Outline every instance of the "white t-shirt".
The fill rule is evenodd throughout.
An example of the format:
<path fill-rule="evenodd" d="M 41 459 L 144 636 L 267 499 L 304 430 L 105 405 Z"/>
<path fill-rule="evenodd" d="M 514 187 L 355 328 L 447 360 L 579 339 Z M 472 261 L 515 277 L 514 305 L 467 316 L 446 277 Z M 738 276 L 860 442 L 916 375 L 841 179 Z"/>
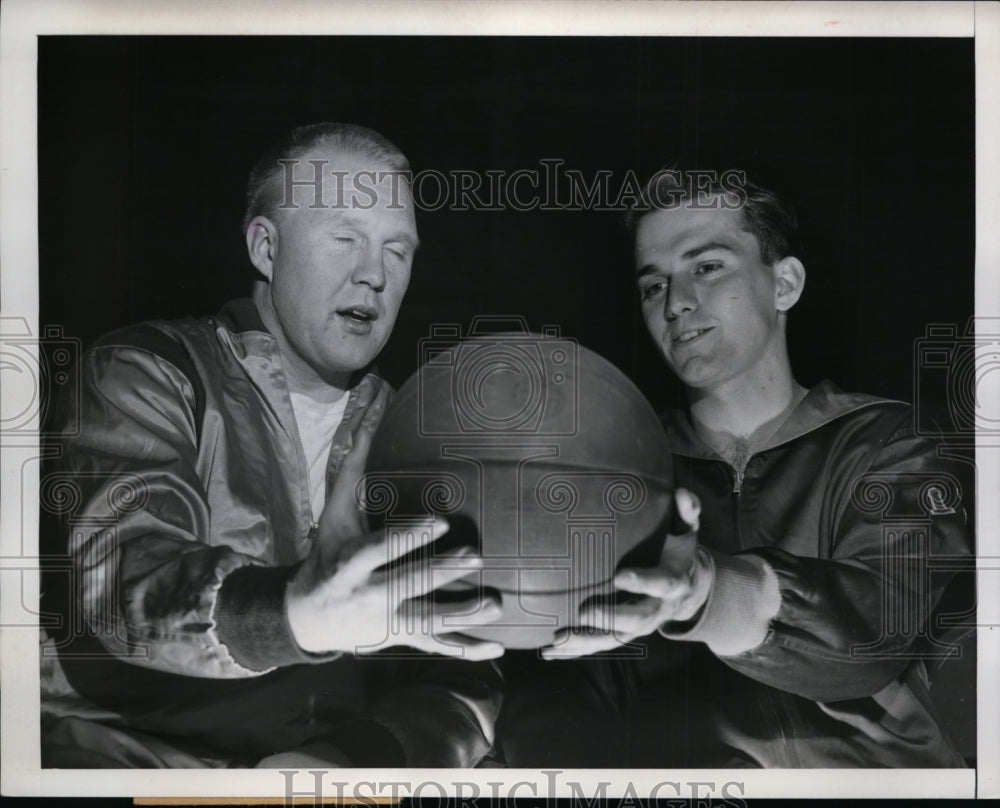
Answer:
<path fill-rule="evenodd" d="M 307 463 L 313 521 L 317 523 L 325 505 L 326 487 L 326 470 L 334 435 L 343 418 L 348 398 L 346 391 L 335 403 L 319 402 L 299 393 L 290 392 L 291 401 L 305 458 Z"/>

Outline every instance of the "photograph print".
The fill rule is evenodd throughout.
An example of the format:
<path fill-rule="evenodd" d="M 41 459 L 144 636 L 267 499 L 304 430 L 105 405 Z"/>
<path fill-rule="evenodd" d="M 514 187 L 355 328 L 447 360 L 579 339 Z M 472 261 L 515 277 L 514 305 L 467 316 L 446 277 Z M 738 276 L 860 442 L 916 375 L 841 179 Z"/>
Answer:
<path fill-rule="evenodd" d="M 39 451 L 20 473 L 38 475 L 40 769 L 684 769 L 975 769 L 977 765 L 976 616 L 977 365 L 990 341 L 976 310 L 976 51 L 973 37 L 358 35 L 245 36 L 40 35 L 37 50 L 38 316 L 35 338 L 41 371 Z"/>

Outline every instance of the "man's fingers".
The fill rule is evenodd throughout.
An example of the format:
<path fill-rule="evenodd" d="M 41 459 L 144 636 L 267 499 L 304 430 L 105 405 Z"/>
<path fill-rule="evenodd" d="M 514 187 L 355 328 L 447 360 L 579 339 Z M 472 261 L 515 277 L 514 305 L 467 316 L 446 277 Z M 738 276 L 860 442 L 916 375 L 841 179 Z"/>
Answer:
<path fill-rule="evenodd" d="M 680 487 L 674 491 L 674 506 L 669 533 L 670 535 L 681 536 L 698 532 L 700 525 L 700 502 L 695 494 L 684 488 Z"/>
<path fill-rule="evenodd" d="M 636 594 L 659 598 L 668 593 L 670 586 L 670 581 L 664 574 L 663 570 L 658 567 L 650 568 L 623 568 L 615 575 L 614 584 L 618 589 Z"/>
<path fill-rule="evenodd" d="M 391 531 L 385 530 L 376 531 L 349 543 L 341 553 L 341 557 L 345 558 L 343 569 L 349 575 L 368 575 L 379 567 L 390 563 L 410 553 L 435 541 L 448 531 L 448 521 L 441 517 L 434 517 L 416 522 L 411 526 L 395 528 Z"/>
<path fill-rule="evenodd" d="M 694 562 L 694 555 L 698 542 L 698 533 L 700 525 L 700 503 L 694 494 L 683 488 L 677 488 L 675 492 L 674 507 L 670 530 L 665 539 L 658 566 L 672 578 L 681 579 L 689 573 Z"/>
<path fill-rule="evenodd" d="M 473 661 L 479 661 L 497 658 L 503 655 L 505 649 L 501 643 L 489 641 L 478 640 L 461 634 L 452 633 L 439 635 L 435 637 L 431 636 L 415 638 L 411 645 L 423 651 Z"/>
<path fill-rule="evenodd" d="M 394 590 L 400 592 L 403 598 L 414 598 L 423 596 L 466 577 L 483 567 L 483 559 L 468 548 L 459 548 L 444 555 L 431 559 L 424 556 L 386 570 L 379 570 L 372 575 L 371 585 L 381 585 L 391 581 Z"/>
<path fill-rule="evenodd" d="M 502 609 L 498 598 L 489 596 L 482 597 L 478 595 L 454 601 L 441 601 L 430 598 L 409 600 L 404 607 L 415 621 L 419 620 L 424 625 L 430 625 L 434 634 L 441 635 L 491 623 L 499 619 L 502 614 Z"/>
<path fill-rule="evenodd" d="M 448 620 L 448 631 L 457 631 L 457 622 L 451 618 L 468 618 L 478 624 L 493 622 L 501 616 L 502 611 L 499 597 L 475 593 L 468 596 L 452 600 L 442 600 L 429 597 L 408 600 L 404 607 L 412 615 L 420 618 L 429 617 L 442 625 Z"/>
<path fill-rule="evenodd" d="M 601 606 L 595 605 L 582 607 L 577 622 L 582 626 L 589 626 L 596 629 L 634 636 L 642 636 L 656 629 L 659 623 L 657 616 L 663 602 L 654 597 L 642 597 L 632 602 Z"/>
<path fill-rule="evenodd" d="M 629 638 L 623 635 L 596 632 L 588 629 L 563 629 L 557 633 L 551 645 L 541 648 L 540 653 L 543 659 L 547 660 L 570 659 L 610 650 L 628 642 Z"/>

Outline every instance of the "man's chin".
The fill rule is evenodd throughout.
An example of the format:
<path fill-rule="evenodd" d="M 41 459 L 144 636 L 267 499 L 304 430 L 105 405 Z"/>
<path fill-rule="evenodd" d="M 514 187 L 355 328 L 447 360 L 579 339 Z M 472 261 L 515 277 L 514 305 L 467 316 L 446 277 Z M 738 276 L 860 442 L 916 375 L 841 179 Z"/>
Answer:
<path fill-rule="evenodd" d="M 688 388 L 699 389 L 709 388 L 720 380 L 718 370 L 708 361 L 699 357 L 687 358 L 680 366 L 671 362 L 671 368 L 678 379 Z"/>
<path fill-rule="evenodd" d="M 381 347 L 381 343 L 369 337 L 363 340 L 341 338 L 340 350 L 335 353 L 323 357 L 323 367 L 332 375 L 356 372 L 365 368 L 373 362 Z"/>
<path fill-rule="evenodd" d="M 366 353 L 348 357 L 342 356 L 325 362 L 320 376 L 329 383 L 339 386 L 345 375 L 351 375 L 368 367 L 374 361 L 374 356 Z"/>

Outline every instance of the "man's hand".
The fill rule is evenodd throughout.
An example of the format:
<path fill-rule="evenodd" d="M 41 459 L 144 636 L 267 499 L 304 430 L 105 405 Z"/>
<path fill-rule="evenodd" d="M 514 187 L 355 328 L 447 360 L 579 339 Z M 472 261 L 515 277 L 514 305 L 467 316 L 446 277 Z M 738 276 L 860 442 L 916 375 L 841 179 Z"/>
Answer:
<path fill-rule="evenodd" d="M 445 519 L 425 519 L 407 528 L 403 541 L 392 541 L 387 531 L 367 532 L 355 496 L 362 477 L 372 437 L 380 419 L 388 396 L 381 394 L 370 406 L 355 437 L 355 443 L 342 462 L 339 479 L 321 517 L 316 538 L 307 558 L 287 586 L 285 604 L 295 642 L 307 653 L 334 652 L 369 653 L 395 645 L 411 646 L 425 651 L 476 660 L 500 657 L 504 647 L 498 643 L 479 641 L 452 632 L 443 625 L 446 617 L 462 614 L 468 623 L 489 623 L 502 614 L 498 600 L 477 596 L 435 604 L 429 596 L 437 589 L 462 578 L 482 566 L 482 559 L 468 547 L 437 554 L 431 563 L 430 545 L 448 531 Z"/>
<path fill-rule="evenodd" d="M 711 568 L 702 554 L 697 551 L 700 505 L 696 496 L 682 487 L 675 490 L 675 523 L 684 522 L 676 534 L 667 534 L 658 565 L 650 568 L 622 568 L 613 579 L 616 588 L 637 596 L 624 603 L 603 605 L 586 602 L 581 606 L 578 625 L 557 632 L 552 645 L 541 650 L 544 659 L 572 658 L 609 650 L 655 631 L 666 622 L 693 620 L 707 600 L 712 584 Z"/>

